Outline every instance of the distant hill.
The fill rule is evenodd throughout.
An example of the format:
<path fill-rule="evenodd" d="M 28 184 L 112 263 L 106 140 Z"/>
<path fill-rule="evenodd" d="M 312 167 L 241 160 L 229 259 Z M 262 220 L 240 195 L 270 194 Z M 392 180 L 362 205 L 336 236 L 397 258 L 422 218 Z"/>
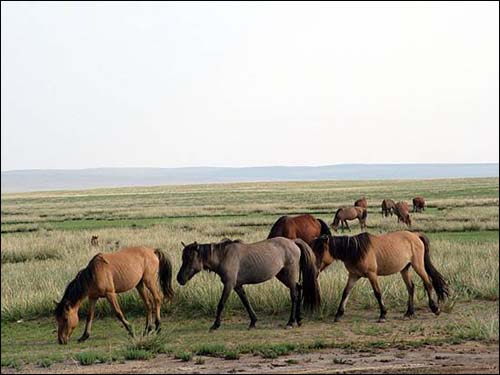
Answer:
<path fill-rule="evenodd" d="M 1 193 L 46 190 L 65 190 L 95 188 L 99 187 L 142 186 L 169 184 L 184 184 L 207 183 L 265 181 L 346 180 L 393 179 L 461 178 L 468 177 L 499 177 L 499 163 L 485 163 L 483 164 L 347 164 L 310 167 L 299 166 L 295 167 L 286 167 L 280 166 L 233 168 L 225 167 L 152 168 L 104 168 L 69 170 L 17 170 L 1 172 Z"/>

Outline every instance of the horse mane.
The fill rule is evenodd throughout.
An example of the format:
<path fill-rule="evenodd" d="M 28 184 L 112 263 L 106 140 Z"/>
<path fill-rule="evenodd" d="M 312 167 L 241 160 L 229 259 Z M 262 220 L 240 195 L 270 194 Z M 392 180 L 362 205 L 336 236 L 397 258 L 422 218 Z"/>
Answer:
<path fill-rule="evenodd" d="M 371 244 L 370 235 L 365 232 L 354 236 L 334 236 L 330 237 L 329 248 L 330 253 L 333 257 L 343 261 L 357 262 L 364 258 Z"/>
<path fill-rule="evenodd" d="M 268 239 L 273 238 L 279 236 L 278 229 L 280 227 L 284 220 L 286 220 L 287 216 L 281 216 L 273 225 L 267 238 Z"/>
<path fill-rule="evenodd" d="M 319 219 L 317 219 L 320 224 L 321 228 L 320 231 L 320 235 L 327 235 L 331 236 L 332 234 L 327 224 L 322 220 L 318 218 Z"/>
<path fill-rule="evenodd" d="M 200 253 L 204 262 L 208 262 L 212 256 L 213 251 L 220 251 L 224 252 L 225 248 L 229 245 L 235 243 L 243 243 L 243 241 L 239 239 L 233 240 L 228 238 L 224 238 L 223 240 L 218 243 L 214 243 L 202 244 L 199 245 L 200 249 Z"/>
<path fill-rule="evenodd" d="M 100 254 L 94 256 L 87 267 L 79 271 L 75 278 L 68 284 L 64 293 L 63 297 L 56 307 L 55 312 L 56 317 L 60 317 L 63 316 L 64 310 L 67 305 L 73 306 L 79 301 L 86 295 L 91 284 L 93 280 L 93 274 L 90 267 L 94 259 L 100 255 Z"/>

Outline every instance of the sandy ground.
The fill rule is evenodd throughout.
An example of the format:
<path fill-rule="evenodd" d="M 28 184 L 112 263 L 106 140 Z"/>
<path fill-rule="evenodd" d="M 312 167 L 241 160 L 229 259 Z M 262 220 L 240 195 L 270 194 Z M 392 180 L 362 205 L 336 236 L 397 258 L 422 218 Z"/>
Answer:
<path fill-rule="evenodd" d="M 160 355 L 149 361 L 127 361 L 123 363 L 99 364 L 83 366 L 71 361 L 55 364 L 48 368 L 43 368 L 31 365 L 22 368 L 22 373 L 190 373 L 194 374 L 213 373 L 268 373 L 272 374 L 285 373 L 311 374 L 318 373 L 456 373 L 499 373 L 499 344 L 485 344 L 469 342 L 461 345 L 428 346 L 423 348 L 406 350 L 394 349 L 372 350 L 363 352 L 339 349 L 320 350 L 316 352 L 283 356 L 276 359 L 264 359 L 257 355 L 242 355 L 239 360 L 226 360 L 218 358 L 203 357 L 204 364 L 196 364 L 195 358 L 189 362 L 183 362 L 167 355 Z M 2 373 L 17 373 L 15 369 L 2 368 Z"/>

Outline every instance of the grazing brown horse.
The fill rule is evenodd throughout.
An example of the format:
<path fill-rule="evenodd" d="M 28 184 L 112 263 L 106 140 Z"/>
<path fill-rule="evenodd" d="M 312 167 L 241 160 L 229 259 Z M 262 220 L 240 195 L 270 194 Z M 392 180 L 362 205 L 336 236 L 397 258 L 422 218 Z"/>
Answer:
<path fill-rule="evenodd" d="M 400 272 L 406 285 L 409 296 L 407 310 L 404 317 L 409 319 L 415 315 L 413 302 L 414 290 L 414 284 L 411 279 L 410 265 L 423 281 L 428 297 L 430 309 L 437 315 L 441 312 L 438 305 L 434 300 L 431 293 L 434 287 L 439 302 L 445 299 L 449 294 L 448 286 L 442 275 L 436 269 L 433 265 L 430 258 L 430 246 L 428 238 L 422 233 L 403 231 L 399 231 L 378 235 L 372 235 L 368 233 L 362 233 L 355 236 L 321 236 L 313 242 L 313 250 L 316 256 L 318 268 L 323 269 L 337 259 L 343 261 L 349 275 L 335 319 L 336 323 L 343 315 L 346 302 L 350 292 L 354 285 L 359 279 L 364 277 L 369 279 L 380 308 L 379 322 L 385 321 L 387 311 L 382 301 L 382 297 L 378 281 L 378 276 L 385 276 Z"/>
<path fill-rule="evenodd" d="M 413 212 L 420 212 L 423 210 L 425 210 L 425 206 L 426 204 L 424 198 L 420 196 L 413 198 Z"/>
<path fill-rule="evenodd" d="M 363 195 L 363 197 L 355 201 L 354 206 L 358 207 L 362 207 L 366 209 L 368 208 L 368 206 L 366 198 Z"/>
<path fill-rule="evenodd" d="M 303 290 L 305 308 L 315 309 L 320 303 L 320 295 L 317 277 L 316 260 L 311 248 L 301 239 L 292 240 L 282 237 L 278 237 L 250 244 L 246 244 L 239 241 L 226 240 L 217 244 L 199 244 L 195 242 L 189 245 L 183 245 L 182 265 L 176 277 L 180 285 L 185 285 L 192 277 L 203 269 L 215 272 L 220 276 L 224 286 L 220 300 L 217 307 L 216 318 L 210 330 L 215 330 L 219 328 L 221 323 L 221 315 L 228 297 L 233 289 L 236 291 L 248 313 L 250 318 L 249 329 L 255 328 L 257 317 L 248 300 L 243 285 L 248 284 L 255 284 L 264 282 L 275 277 L 290 289 L 291 305 L 291 312 L 287 327 L 292 327 L 295 321 L 299 326 L 301 322 L 300 310 Z M 302 275 L 303 287 L 298 283 Z"/>
<path fill-rule="evenodd" d="M 362 230 L 366 227 L 367 209 L 362 207 L 344 207 L 338 209 L 336 213 L 332 225 L 332 227 L 336 232 L 340 221 L 342 231 L 344 231 L 344 224 L 350 232 L 350 229 L 348 225 L 347 220 L 353 220 L 358 219 Z"/>
<path fill-rule="evenodd" d="M 396 207 L 396 203 L 393 200 L 389 199 L 384 199 L 382 202 L 382 216 L 388 217 L 390 213 L 391 217 L 395 211 Z"/>
<path fill-rule="evenodd" d="M 395 213 L 398 217 L 398 222 L 401 222 L 400 221 L 404 223 L 409 227 L 411 227 L 411 219 L 409 213 L 409 207 L 407 202 L 405 201 L 401 201 L 396 204 L 396 207 L 394 211 Z"/>
<path fill-rule="evenodd" d="M 96 302 L 100 298 L 107 298 L 118 318 L 132 336 L 133 334 L 131 325 L 125 318 L 118 303 L 117 294 L 125 292 L 133 288 L 137 289 L 147 309 L 145 333 L 152 330 L 151 322 L 154 305 L 156 314 L 155 323 L 156 330 L 160 330 L 160 309 L 165 294 L 170 300 L 173 296 L 173 291 L 171 286 L 172 270 L 171 262 L 161 250 L 144 247 L 129 247 L 113 253 L 98 254 L 93 257 L 86 268 L 82 269 L 68 285 L 60 302 L 56 304 L 55 314 L 58 327 L 58 343 L 67 344 L 69 338 L 78 324 L 78 311 L 85 298 L 89 298 L 89 308 L 85 330 L 79 342 L 85 341 L 90 335 Z M 161 286 L 162 292 L 158 287 L 158 280 Z M 149 294 L 148 290 L 154 298 L 152 300 Z"/>
<path fill-rule="evenodd" d="M 309 244 L 317 237 L 323 234 L 332 235 L 327 225 L 323 220 L 315 218 L 315 217 L 309 214 L 300 215 L 292 217 L 290 216 L 281 216 L 273 225 L 267 239 L 281 236 L 292 240 L 299 238 Z"/>

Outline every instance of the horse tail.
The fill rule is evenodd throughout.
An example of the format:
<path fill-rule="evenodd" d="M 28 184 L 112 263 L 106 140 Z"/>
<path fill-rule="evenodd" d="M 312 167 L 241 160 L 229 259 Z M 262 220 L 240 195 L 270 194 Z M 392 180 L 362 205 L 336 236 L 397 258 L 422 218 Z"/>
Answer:
<path fill-rule="evenodd" d="M 419 238 L 423 242 L 425 251 L 424 252 L 424 266 L 426 271 L 431 279 L 432 284 L 435 290 L 438 297 L 438 301 L 441 301 L 447 298 L 450 294 L 448 286 L 444 278 L 436 269 L 432 263 L 430 257 L 430 243 L 428 238 L 422 233 L 418 233 Z"/>
<path fill-rule="evenodd" d="M 339 214 L 342 210 L 342 208 L 339 208 L 336 212 L 334 216 L 334 219 L 332 225 L 334 226 L 338 224 L 339 220 Z"/>
<path fill-rule="evenodd" d="M 330 230 L 327 224 L 322 220 L 321 219 L 317 219 L 321 226 L 320 235 L 324 235 L 325 234 L 330 236 L 332 235 Z"/>
<path fill-rule="evenodd" d="M 273 225 L 269 234 L 267 238 L 268 239 L 280 236 L 281 234 L 278 233 L 279 230 L 286 218 L 286 216 L 281 216 Z"/>
<path fill-rule="evenodd" d="M 307 309 L 313 311 L 317 310 L 321 303 L 321 298 L 319 285 L 317 276 L 319 272 L 316 267 L 315 262 L 316 258 L 311 248 L 307 243 L 300 239 L 295 239 L 294 242 L 299 247 L 301 252 L 300 261 L 300 271 L 302 275 L 303 286 L 304 306 Z"/>
<path fill-rule="evenodd" d="M 361 218 L 362 220 L 366 220 L 368 211 L 366 208 L 364 208 L 362 214 Z"/>
<path fill-rule="evenodd" d="M 159 261 L 159 268 L 158 277 L 162 290 L 164 294 L 168 300 L 172 300 L 174 293 L 172 287 L 172 265 L 170 260 L 166 254 L 159 249 L 155 249 L 154 252 L 157 257 L 158 257 Z"/>

